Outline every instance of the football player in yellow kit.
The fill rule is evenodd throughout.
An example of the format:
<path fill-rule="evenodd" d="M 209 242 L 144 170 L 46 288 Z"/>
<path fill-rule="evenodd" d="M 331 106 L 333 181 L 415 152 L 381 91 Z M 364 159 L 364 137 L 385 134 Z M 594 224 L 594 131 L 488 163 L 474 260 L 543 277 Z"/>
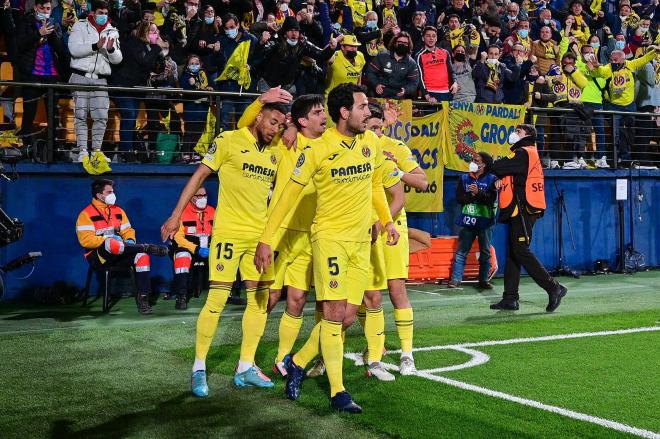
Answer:
<path fill-rule="evenodd" d="M 269 285 L 273 279 L 273 270 L 256 271 L 253 261 L 254 250 L 266 223 L 268 197 L 281 157 L 278 149 L 270 147 L 271 141 L 282 131 L 286 116 L 286 109 L 282 104 L 271 103 L 263 106 L 251 125 L 234 131 L 225 131 L 217 137 L 201 163 L 184 188 L 177 204 L 171 215 L 161 228 L 162 239 L 172 238 L 178 227 L 181 214 L 186 204 L 209 175 L 216 171 L 221 182 L 212 234 L 209 259 L 210 275 L 210 286 L 207 300 L 199 315 L 196 333 L 196 350 L 191 385 L 193 394 L 200 397 L 208 396 L 205 361 L 223 309 L 238 271 L 245 282 L 248 303 L 243 316 L 242 329 L 243 334 L 239 361 L 233 382 L 238 386 L 272 387 L 273 383 L 254 363 L 255 352 L 265 327 Z M 290 99 L 290 95 L 284 91 L 283 102 Z"/>
<path fill-rule="evenodd" d="M 272 256 L 271 245 L 277 230 L 307 184 L 313 180 L 316 187 L 317 206 L 312 227 L 313 276 L 317 299 L 323 302 L 323 318 L 310 334 L 310 340 L 318 337 L 330 384 L 331 405 L 335 410 L 359 414 L 362 409 L 353 400 L 342 384 L 343 348 L 342 326 L 347 312 L 347 302 L 357 306 L 362 302 L 362 296 L 367 285 L 371 235 L 371 208 L 375 206 L 380 221 L 387 231 L 387 244 L 394 245 L 398 239 L 398 233 L 392 221 L 379 174 L 384 158 L 379 146 L 379 140 L 372 132 L 366 131 L 366 124 L 370 115 L 365 89 L 355 84 L 343 84 L 330 91 L 328 99 L 329 114 L 337 126 L 328 130 L 298 157 L 291 179 L 286 185 L 279 201 L 274 207 L 255 253 L 255 266 L 262 273 L 271 265 Z M 287 394 L 292 400 L 298 397 L 304 373 L 302 365 L 297 364 L 298 356 L 293 356 L 287 369 Z"/>

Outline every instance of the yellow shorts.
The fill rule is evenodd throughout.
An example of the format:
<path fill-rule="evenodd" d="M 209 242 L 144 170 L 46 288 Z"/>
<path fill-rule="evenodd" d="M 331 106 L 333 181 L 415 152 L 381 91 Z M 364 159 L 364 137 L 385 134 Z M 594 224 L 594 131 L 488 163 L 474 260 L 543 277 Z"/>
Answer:
<path fill-rule="evenodd" d="M 288 229 L 280 228 L 275 240 L 276 244 L 274 248 L 274 282 L 270 288 L 273 289 L 281 289 L 284 285 L 289 286 L 308 292 L 312 281 L 312 258 L 310 232 L 306 232 Z"/>
<path fill-rule="evenodd" d="M 407 226 L 403 227 L 396 225 L 397 229 L 400 235 L 400 237 L 396 245 L 393 246 L 387 245 L 384 241 L 387 238 L 383 235 L 380 236 L 383 238 L 383 251 L 385 261 L 386 273 L 387 280 L 396 279 L 408 279 L 409 271 L 409 262 L 410 258 L 409 253 L 409 247 L 408 230 Z"/>
<path fill-rule="evenodd" d="M 386 236 L 381 234 L 375 242 L 371 246 L 369 273 L 369 281 L 366 289 L 370 291 L 383 290 L 387 288 L 387 283 L 385 259 L 383 247 L 386 247 L 383 243 Z"/>
<path fill-rule="evenodd" d="M 273 280 L 273 264 L 269 266 L 265 273 L 261 274 L 258 272 L 254 264 L 255 249 L 258 243 L 258 238 L 253 239 L 237 238 L 227 238 L 216 235 L 212 235 L 209 258 L 209 280 L 220 282 L 234 282 L 237 277 L 237 272 L 240 270 L 242 280 L 268 282 Z"/>
<path fill-rule="evenodd" d="M 369 242 L 354 242 L 320 239 L 312 242 L 314 282 L 317 300 L 346 300 L 350 303 L 359 306 L 362 302 L 365 290 L 368 283 L 368 271 L 371 246 Z"/>

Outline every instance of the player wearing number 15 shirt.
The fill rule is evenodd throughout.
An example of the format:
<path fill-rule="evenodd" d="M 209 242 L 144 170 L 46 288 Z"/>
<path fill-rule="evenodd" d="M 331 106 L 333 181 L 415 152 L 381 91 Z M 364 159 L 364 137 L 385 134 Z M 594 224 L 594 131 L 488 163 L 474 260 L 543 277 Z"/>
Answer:
<path fill-rule="evenodd" d="M 239 387 L 273 387 L 272 383 L 254 363 L 255 352 L 265 327 L 269 285 L 273 279 L 272 271 L 258 272 L 253 265 L 254 251 L 266 222 L 269 191 L 275 178 L 280 156 L 279 150 L 270 146 L 271 142 L 284 126 L 286 109 L 280 104 L 266 104 L 251 125 L 238 130 L 224 132 L 217 137 L 200 165 L 185 187 L 174 211 L 161 230 L 164 239 L 171 235 L 175 220 L 177 225 L 185 203 L 209 175 L 216 171 L 220 180 L 220 189 L 212 233 L 209 258 L 209 275 L 210 285 L 207 300 L 198 318 L 196 336 L 196 348 L 191 387 L 194 395 L 204 397 L 208 395 L 205 361 L 223 309 L 238 271 L 245 283 L 247 304 L 242 323 L 242 340 L 239 360 L 234 379 L 235 385 Z"/>

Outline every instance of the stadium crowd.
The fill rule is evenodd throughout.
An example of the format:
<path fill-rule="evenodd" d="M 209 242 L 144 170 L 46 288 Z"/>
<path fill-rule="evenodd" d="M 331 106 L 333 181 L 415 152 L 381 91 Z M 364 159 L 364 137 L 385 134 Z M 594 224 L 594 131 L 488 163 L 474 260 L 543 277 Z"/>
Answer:
<path fill-rule="evenodd" d="M 521 104 L 537 107 L 562 107 L 576 110 L 553 118 L 538 116 L 538 149 L 543 150 L 547 140 L 555 154 L 544 154 L 544 166 L 573 169 L 590 167 L 609 168 L 606 145 L 615 144 L 624 155 L 630 152 L 628 145 L 641 144 L 644 153 L 658 147 L 651 140 L 659 129 L 652 119 L 640 121 L 635 142 L 634 119 L 618 116 L 612 118 L 613 141 L 606 143 L 605 116 L 592 114 L 594 110 L 658 112 L 660 107 L 659 0 L 592 0 L 511 1 L 507 0 L 382 0 L 354 0 L 327 2 L 318 0 L 165 0 L 155 3 L 138 0 L 6 0 L 0 14 L 0 24 L 16 79 L 28 82 L 99 85 L 177 87 L 189 90 L 248 91 L 260 92 L 279 86 L 296 96 L 309 93 L 326 94 L 339 83 L 350 82 L 365 84 L 370 97 L 443 101 Z M 101 150 L 111 98 L 121 114 L 119 152 L 136 150 L 136 120 L 142 96 L 132 93 L 74 92 L 78 162 L 88 156 L 87 115 L 93 118 L 91 150 Z M 153 94 L 147 101 L 149 132 L 158 132 L 160 115 L 170 113 L 169 131 L 180 136 L 181 160 L 199 162 L 194 150 L 206 123 L 210 100 L 199 95 L 184 98 L 182 114 L 171 111 L 173 101 Z M 22 94 L 24 101 L 22 135 L 29 136 L 42 89 L 23 87 Z M 220 127 L 230 130 L 251 100 L 232 97 L 223 100 Z M 595 134 L 595 152 L 588 152 L 592 128 Z"/>

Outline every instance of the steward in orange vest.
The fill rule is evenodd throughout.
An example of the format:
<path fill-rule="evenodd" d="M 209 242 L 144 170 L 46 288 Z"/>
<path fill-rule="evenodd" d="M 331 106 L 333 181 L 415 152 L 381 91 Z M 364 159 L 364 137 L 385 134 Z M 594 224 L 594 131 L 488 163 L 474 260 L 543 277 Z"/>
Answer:
<path fill-rule="evenodd" d="M 179 228 L 174 237 L 171 248 L 174 265 L 174 280 L 173 291 L 177 293 L 177 298 L 175 308 L 182 310 L 187 309 L 189 273 L 193 260 L 207 262 L 209 254 L 209 247 L 215 212 L 213 207 L 207 205 L 208 196 L 205 187 L 200 187 L 185 208 L 182 214 Z"/>
<path fill-rule="evenodd" d="M 114 181 L 102 179 L 92 182 L 92 202 L 79 213 L 76 223 L 76 231 L 79 242 L 86 251 L 84 257 L 93 268 L 98 269 L 110 266 L 133 266 L 135 271 L 135 278 L 137 286 L 137 303 L 138 311 L 143 314 L 148 314 L 152 312 L 149 301 L 151 294 L 150 267 L 150 254 L 162 256 L 167 255 L 166 247 L 149 244 L 136 244 L 136 233 L 123 209 L 116 205 L 116 197 L 113 187 Z"/>
<path fill-rule="evenodd" d="M 509 137 L 511 154 L 494 162 L 491 171 L 501 179 L 501 186 L 499 198 L 500 213 L 499 222 L 508 223 L 508 249 L 505 267 L 503 300 L 491 305 L 491 309 L 518 310 L 520 271 L 521 265 L 541 288 L 549 294 L 549 302 L 545 310 L 552 313 L 558 306 L 568 290 L 556 281 L 544 268 L 529 248 L 531 242 L 534 223 L 542 216 L 546 207 L 545 199 L 543 169 L 535 144 L 537 133 L 534 126 L 523 124 L 516 127 Z"/>

